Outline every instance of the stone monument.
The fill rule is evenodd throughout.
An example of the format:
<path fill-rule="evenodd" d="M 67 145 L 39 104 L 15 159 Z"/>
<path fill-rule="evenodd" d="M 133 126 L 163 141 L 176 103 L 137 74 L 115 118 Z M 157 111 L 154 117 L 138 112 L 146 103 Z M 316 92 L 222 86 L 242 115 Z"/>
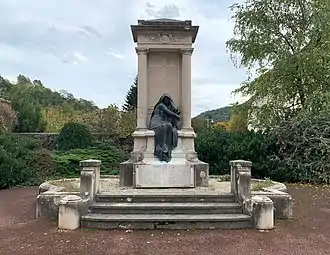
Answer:
<path fill-rule="evenodd" d="M 209 165 L 199 160 L 194 145 L 195 133 L 191 125 L 191 58 L 193 51 L 192 45 L 195 41 L 199 26 L 193 26 L 190 20 L 183 21 L 168 19 L 155 19 L 153 20 L 139 20 L 137 25 L 131 26 L 134 41 L 137 45 L 136 50 L 138 57 L 138 92 L 137 125 L 136 130 L 132 135 L 134 139 L 134 147 L 129 160 L 121 164 L 120 181 L 120 187 L 149 188 L 176 188 L 203 187 L 208 186 Z"/>

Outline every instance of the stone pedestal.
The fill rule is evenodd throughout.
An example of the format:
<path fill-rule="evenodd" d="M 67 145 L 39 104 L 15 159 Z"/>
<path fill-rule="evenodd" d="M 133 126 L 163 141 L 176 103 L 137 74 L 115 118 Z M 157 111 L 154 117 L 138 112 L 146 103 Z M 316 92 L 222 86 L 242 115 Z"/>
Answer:
<path fill-rule="evenodd" d="M 133 182 L 135 188 L 184 188 L 195 187 L 194 166 L 183 162 L 178 162 L 166 163 L 159 162 L 155 163 L 138 163 L 134 165 L 134 184 Z"/>
<path fill-rule="evenodd" d="M 99 193 L 100 173 L 100 169 L 101 161 L 99 160 L 93 160 L 92 159 L 88 160 L 80 161 L 81 170 L 80 181 L 80 191 L 81 197 L 85 199 L 90 199 L 88 200 L 93 201 L 95 194 Z"/>
<path fill-rule="evenodd" d="M 80 219 L 81 215 L 80 211 L 81 211 L 80 207 L 83 202 L 82 198 L 76 195 L 68 195 L 60 200 L 59 208 L 58 223 L 58 229 L 74 230 L 79 228 L 80 226 Z"/>
<path fill-rule="evenodd" d="M 252 197 L 253 213 L 252 211 L 253 219 L 253 224 L 256 229 L 263 230 L 270 230 L 274 228 L 274 208 L 273 203 L 271 199 L 265 196 L 254 196 L 255 197 Z"/>
<path fill-rule="evenodd" d="M 120 164 L 120 187 L 152 188 L 178 188 L 201 187 L 208 187 L 209 169 L 209 165 L 197 159 L 194 149 L 194 142 L 195 134 L 192 134 L 186 131 L 179 131 L 178 145 L 172 152 L 172 160 L 168 163 L 161 162 L 153 156 L 154 148 L 154 131 L 150 130 L 144 131 L 145 142 L 146 146 L 143 153 L 137 152 L 138 153 L 132 152 L 129 160 Z M 193 148 L 188 152 L 187 148 Z"/>

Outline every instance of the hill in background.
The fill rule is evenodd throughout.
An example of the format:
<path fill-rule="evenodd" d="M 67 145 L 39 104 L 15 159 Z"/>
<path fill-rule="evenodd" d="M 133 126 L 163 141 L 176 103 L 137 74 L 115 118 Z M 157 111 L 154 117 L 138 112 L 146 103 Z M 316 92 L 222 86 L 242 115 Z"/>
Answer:
<path fill-rule="evenodd" d="M 225 107 L 224 107 L 207 111 L 201 113 L 194 118 L 196 118 L 208 120 L 210 119 L 214 121 L 215 122 L 226 122 L 230 120 L 230 112 L 232 107 L 228 106 L 227 106 Z"/>

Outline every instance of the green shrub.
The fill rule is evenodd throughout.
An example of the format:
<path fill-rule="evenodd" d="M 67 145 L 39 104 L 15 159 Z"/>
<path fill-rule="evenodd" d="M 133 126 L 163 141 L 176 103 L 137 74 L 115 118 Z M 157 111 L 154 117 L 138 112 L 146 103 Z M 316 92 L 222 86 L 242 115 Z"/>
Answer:
<path fill-rule="evenodd" d="M 15 186 L 32 185 L 40 184 L 40 177 L 37 173 L 40 167 L 37 167 L 37 163 L 34 165 L 31 164 L 39 153 L 42 148 L 39 143 L 35 140 L 21 137 L 13 135 L 0 135 L 0 189 L 7 188 Z"/>
<path fill-rule="evenodd" d="M 75 149 L 67 151 L 57 151 L 54 156 L 54 162 L 56 166 L 56 172 L 58 176 L 64 177 L 79 176 L 80 172 L 79 162 L 83 160 L 92 159 L 101 160 L 101 174 L 118 174 L 119 170 L 119 164 L 127 159 L 128 157 L 127 153 L 120 149 L 111 145 L 106 146 L 104 145 L 101 147 L 103 148 L 93 147 L 86 149 Z"/>
<path fill-rule="evenodd" d="M 215 175 L 222 175 L 230 173 L 229 161 L 239 159 L 252 161 L 253 165 L 252 170 L 252 175 L 256 178 L 271 177 L 272 169 L 274 169 L 275 165 L 269 156 L 275 153 L 276 149 L 276 141 L 267 135 L 260 132 L 249 131 L 243 132 L 232 132 L 217 128 L 210 128 L 199 133 L 196 139 L 196 150 L 201 160 L 209 163 L 210 170 L 210 174 Z"/>
<path fill-rule="evenodd" d="M 323 113 L 302 115 L 282 123 L 271 131 L 270 134 L 277 139 L 278 149 L 277 155 L 273 155 L 272 159 L 277 165 L 276 175 L 280 181 L 297 182 L 315 182 L 330 183 L 330 116 L 328 112 L 324 111 Z"/>
<path fill-rule="evenodd" d="M 31 153 L 31 157 L 28 161 L 28 165 L 32 168 L 35 181 L 36 184 L 40 184 L 43 182 L 56 176 L 56 170 L 54 162 L 53 157 L 52 151 L 48 150 L 44 148 L 40 148 L 40 149 L 32 151 Z"/>
<path fill-rule="evenodd" d="M 90 147 L 93 143 L 93 137 L 89 129 L 85 125 L 78 123 L 67 123 L 62 129 L 57 139 L 57 145 L 59 150 L 83 149 L 86 148 Z"/>

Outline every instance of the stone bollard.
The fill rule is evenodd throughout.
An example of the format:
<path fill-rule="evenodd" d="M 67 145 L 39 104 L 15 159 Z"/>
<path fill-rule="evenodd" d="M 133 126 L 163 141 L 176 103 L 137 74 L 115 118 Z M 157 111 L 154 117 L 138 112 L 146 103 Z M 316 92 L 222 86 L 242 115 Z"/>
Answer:
<path fill-rule="evenodd" d="M 253 210 L 252 214 L 253 220 L 253 225 L 256 229 L 261 230 L 270 230 L 274 228 L 274 208 L 273 203 L 271 199 L 265 196 L 254 196 L 252 199 L 252 204 Z"/>
<path fill-rule="evenodd" d="M 99 160 L 93 160 L 92 159 L 88 160 L 80 161 L 80 166 L 82 167 L 80 179 L 80 193 L 82 198 L 86 199 L 90 198 L 90 201 L 93 201 L 95 194 L 99 192 L 100 173 L 100 169 L 101 161 Z"/>
<path fill-rule="evenodd" d="M 74 230 L 79 228 L 80 226 L 81 209 L 81 205 L 83 202 L 82 198 L 76 195 L 70 195 L 63 197 L 60 201 L 59 205 L 58 226 L 59 229 Z"/>
<path fill-rule="evenodd" d="M 251 198 L 251 172 L 252 162 L 250 161 L 238 160 L 233 160 L 235 161 L 230 161 L 231 171 L 231 192 L 235 195 L 236 201 L 243 203 L 246 200 L 250 200 Z"/>

